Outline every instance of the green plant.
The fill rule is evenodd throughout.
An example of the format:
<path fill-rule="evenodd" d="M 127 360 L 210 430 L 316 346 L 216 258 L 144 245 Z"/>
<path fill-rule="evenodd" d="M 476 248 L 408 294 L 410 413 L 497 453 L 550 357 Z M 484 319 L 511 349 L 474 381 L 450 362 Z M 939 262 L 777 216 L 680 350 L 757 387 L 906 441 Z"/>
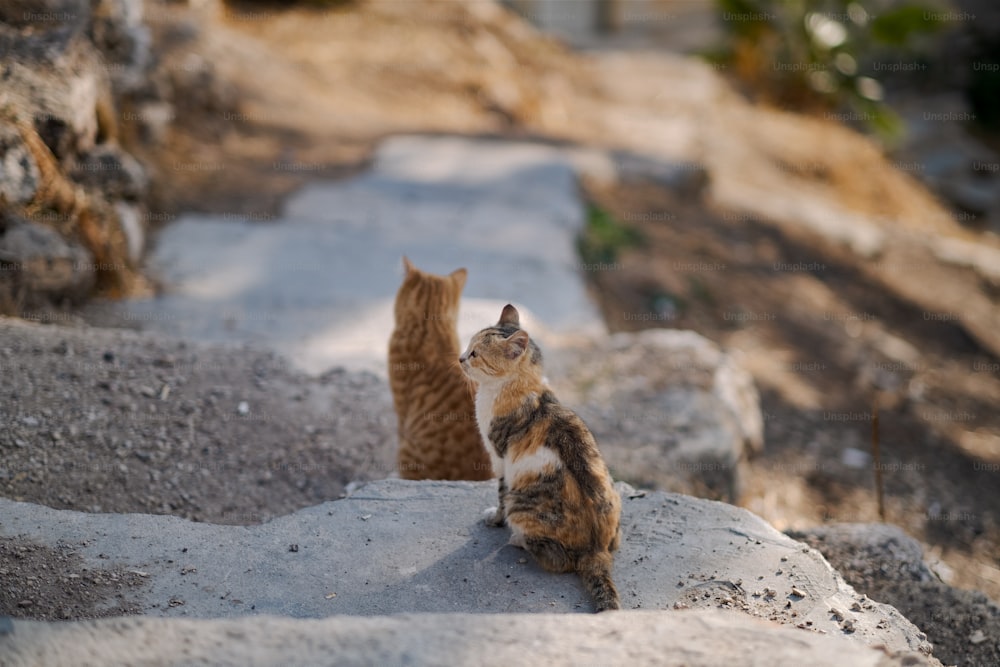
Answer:
<path fill-rule="evenodd" d="M 841 118 L 860 121 L 885 139 L 894 139 L 902 130 L 901 120 L 883 101 L 883 88 L 880 80 L 884 72 L 927 69 L 925 58 L 934 36 L 947 24 L 947 15 L 931 4 L 892 2 L 888 0 L 716 0 L 726 38 L 721 48 L 705 55 L 711 60 L 729 67 L 764 100 L 794 109 L 837 113 Z"/>
<path fill-rule="evenodd" d="M 608 212 L 598 206 L 588 204 L 586 225 L 577 242 L 578 251 L 583 262 L 588 264 L 607 263 L 614 263 L 621 249 L 628 247 L 633 247 L 640 244 L 642 240 L 641 234 L 635 229 L 624 225 Z"/>

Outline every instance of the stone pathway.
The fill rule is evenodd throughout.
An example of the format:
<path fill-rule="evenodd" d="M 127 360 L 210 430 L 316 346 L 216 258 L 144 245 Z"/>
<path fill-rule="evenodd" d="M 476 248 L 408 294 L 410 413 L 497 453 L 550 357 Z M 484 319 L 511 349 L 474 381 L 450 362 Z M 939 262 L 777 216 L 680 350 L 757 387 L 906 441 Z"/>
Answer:
<path fill-rule="evenodd" d="M 574 243 L 585 220 L 569 152 L 539 145 L 455 138 L 404 136 L 387 140 L 379 149 L 369 172 L 345 182 L 313 184 L 289 199 L 280 219 L 266 222 L 227 219 L 221 216 L 187 215 L 161 231 L 149 261 L 153 273 L 167 286 L 166 294 L 156 299 L 101 306 L 111 310 L 111 321 L 200 341 L 250 341 L 273 347 L 305 372 L 317 374 L 337 365 L 384 374 L 386 345 L 393 326 L 392 303 L 402 278 L 401 255 L 406 254 L 421 269 L 444 274 L 462 265 L 470 269 L 459 325 L 461 339 L 495 322 L 504 303 L 511 302 L 526 310 L 534 334 L 601 334 L 605 328 L 585 289 Z M 542 318 L 544 327 L 530 317 L 531 312 Z"/>

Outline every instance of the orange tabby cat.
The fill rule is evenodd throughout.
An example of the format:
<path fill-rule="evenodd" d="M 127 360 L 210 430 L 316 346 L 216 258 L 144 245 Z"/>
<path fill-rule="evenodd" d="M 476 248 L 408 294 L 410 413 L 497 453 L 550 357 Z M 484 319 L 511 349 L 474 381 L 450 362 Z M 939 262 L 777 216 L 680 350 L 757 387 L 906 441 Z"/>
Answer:
<path fill-rule="evenodd" d="M 397 462 L 401 478 L 410 479 L 482 480 L 493 478 L 491 464 L 476 426 L 472 391 L 456 361 L 460 348 L 456 327 L 460 296 L 468 274 L 463 267 L 444 277 L 419 271 L 404 257 L 405 277 L 395 300 L 395 327 L 388 346 L 389 379 L 398 420 L 399 448 Z"/>
<path fill-rule="evenodd" d="M 611 577 L 613 553 L 619 546 L 620 500 L 591 432 L 574 412 L 560 404 L 543 379 L 540 349 L 520 327 L 518 311 L 509 303 L 503 310 L 498 324 L 476 333 L 459 362 L 468 377 L 476 383 L 476 417 L 484 442 L 488 443 L 494 470 L 499 478 L 499 503 L 495 511 L 491 508 L 486 522 L 493 526 L 510 525 L 511 544 L 528 550 L 544 569 L 553 572 L 577 572 L 593 598 L 597 611 L 621 608 L 619 596 Z"/>

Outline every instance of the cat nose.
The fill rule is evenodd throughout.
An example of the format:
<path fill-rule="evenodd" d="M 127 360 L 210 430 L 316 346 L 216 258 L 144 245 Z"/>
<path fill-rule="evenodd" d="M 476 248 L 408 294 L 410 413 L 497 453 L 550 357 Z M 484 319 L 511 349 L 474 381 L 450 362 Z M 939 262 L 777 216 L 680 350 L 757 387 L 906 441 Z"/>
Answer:
<path fill-rule="evenodd" d="M 468 358 L 468 354 L 466 353 L 462 353 L 459 357 L 459 359 L 460 363 L 464 363 L 466 362 Z"/>

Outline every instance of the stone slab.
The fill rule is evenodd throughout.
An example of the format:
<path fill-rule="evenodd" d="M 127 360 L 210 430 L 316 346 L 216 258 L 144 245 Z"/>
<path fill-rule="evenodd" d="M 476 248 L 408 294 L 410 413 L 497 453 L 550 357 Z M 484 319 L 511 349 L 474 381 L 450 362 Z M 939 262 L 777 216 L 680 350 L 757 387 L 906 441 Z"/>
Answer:
<path fill-rule="evenodd" d="M 576 576 L 547 574 L 523 551 L 507 545 L 508 531 L 484 526 L 481 511 L 495 500 L 494 483 L 384 480 L 363 485 L 345 499 L 317 505 L 251 528 L 194 523 L 170 516 L 85 514 L 0 499 L 0 535 L 30 539 L 48 545 L 72 543 L 81 557 L 95 567 L 115 565 L 145 573 L 148 584 L 137 592 L 139 608 L 153 616 L 214 618 L 266 614 L 300 618 L 322 618 L 336 615 L 369 616 L 408 613 L 491 613 L 495 614 L 591 612 L 591 603 Z M 891 607 L 875 603 L 855 593 L 816 551 L 788 538 L 751 513 L 726 504 L 661 492 L 640 493 L 623 485 L 623 539 L 613 574 L 626 609 L 722 608 L 895 651 L 928 649 L 923 634 Z"/>
<path fill-rule="evenodd" d="M 131 665 L 150 667 L 209 665 L 216 667 L 285 667 L 289 665 L 495 665 L 538 664 L 561 666 L 628 664 L 633 667 L 697 667 L 799 665 L 815 667 L 918 667 L 936 663 L 920 654 L 892 655 L 839 638 L 779 627 L 730 612 L 703 610 L 679 612 L 609 612 L 598 616 L 566 615 L 421 614 L 371 618 L 337 616 L 319 620 L 300 620 L 267 616 L 239 619 L 209 620 L 134 618 L 56 624 L 16 621 L 6 636 L 0 633 L 0 650 L 7 653 L 3 664 L 10 667 L 63 667 Z"/>

